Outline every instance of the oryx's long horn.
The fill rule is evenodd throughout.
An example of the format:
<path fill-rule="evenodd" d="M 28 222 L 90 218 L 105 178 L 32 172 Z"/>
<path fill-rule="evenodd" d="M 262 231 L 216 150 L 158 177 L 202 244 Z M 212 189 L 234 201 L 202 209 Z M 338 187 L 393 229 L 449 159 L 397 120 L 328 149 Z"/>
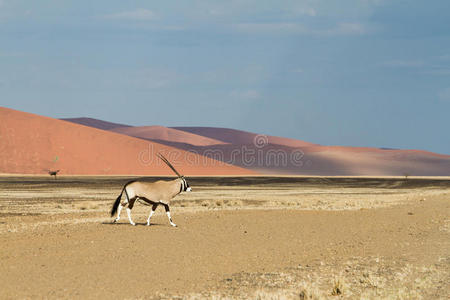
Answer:
<path fill-rule="evenodd" d="M 173 166 L 162 154 L 158 153 L 157 152 L 157 156 L 162 160 L 176 173 L 178 177 L 182 177 Z"/>

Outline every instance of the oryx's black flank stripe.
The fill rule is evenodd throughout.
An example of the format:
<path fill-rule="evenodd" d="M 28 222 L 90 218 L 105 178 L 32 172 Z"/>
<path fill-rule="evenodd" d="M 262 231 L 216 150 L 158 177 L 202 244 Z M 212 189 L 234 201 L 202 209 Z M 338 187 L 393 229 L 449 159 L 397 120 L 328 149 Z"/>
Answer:
<path fill-rule="evenodd" d="M 154 206 L 153 202 L 148 199 L 144 197 L 138 197 L 137 200 L 138 201 L 142 204 L 146 205 L 147 206 Z"/>

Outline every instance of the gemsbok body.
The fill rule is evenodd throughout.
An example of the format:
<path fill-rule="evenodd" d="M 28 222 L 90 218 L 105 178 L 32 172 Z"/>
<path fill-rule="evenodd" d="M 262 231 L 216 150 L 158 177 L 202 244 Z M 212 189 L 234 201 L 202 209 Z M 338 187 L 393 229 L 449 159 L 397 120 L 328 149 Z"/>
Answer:
<path fill-rule="evenodd" d="M 54 176 L 55 181 L 57 178 L 57 174 L 58 174 L 60 170 L 48 170 L 48 174 L 51 176 Z"/>
<path fill-rule="evenodd" d="M 164 161 L 178 176 L 176 179 L 168 181 L 147 182 L 138 180 L 128 182 L 124 186 L 120 194 L 114 203 L 111 212 L 112 217 L 117 211 L 117 216 L 114 221 L 115 222 L 119 221 L 121 212 L 124 207 L 126 207 L 127 212 L 130 224 L 135 225 L 131 217 L 131 211 L 137 199 L 144 201 L 152 206 L 150 214 L 147 220 L 147 226 L 149 226 L 151 218 L 158 206 L 163 205 L 171 225 L 175 227 L 176 225 L 172 220 L 170 213 L 169 203 L 171 199 L 182 192 L 190 192 L 191 189 L 184 176 L 180 175 L 165 157 L 159 154 L 158 157 Z M 125 193 L 125 198 L 123 202 L 121 202 L 122 194 Z"/>

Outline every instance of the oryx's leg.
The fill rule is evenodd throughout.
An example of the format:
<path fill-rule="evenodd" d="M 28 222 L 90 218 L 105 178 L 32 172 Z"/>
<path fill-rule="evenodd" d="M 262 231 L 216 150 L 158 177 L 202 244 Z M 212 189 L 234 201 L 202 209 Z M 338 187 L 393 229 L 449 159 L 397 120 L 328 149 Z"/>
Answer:
<path fill-rule="evenodd" d="M 178 226 L 174 223 L 173 223 L 170 212 L 169 205 L 167 204 L 163 204 L 165 208 L 166 213 L 168 217 L 170 224 L 175 227 Z"/>
<path fill-rule="evenodd" d="M 151 211 L 147 220 L 147 226 L 150 226 L 150 220 L 155 211 L 158 206 L 158 204 L 153 204 L 152 207 Z"/>
<path fill-rule="evenodd" d="M 115 218 L 114 222 L 118 222 L 120 219 L 120 217 L 122 209 L 128 205 L 128 200 L 124 200 L 126 201 L 119 203 L 117 215 L 116 220 Z"/>
<path fill-rule="evenodd" d="M 127 206 L 129 202 L 128 195 L 127 191 L 125 190 L 126 199 L 122 202 L 119 203 L 117 215 L 116 220 L 115 218 L 114 222 L 118 222 L 120 219 L 120 215 L 123 208 L 123 207 Z"/>
<path fill-rule="evenodd" d="M 121 211 L 123 207 L 121 203 L 119 203 L 117 215 L 116 220 L 115 218 L 114 222 L 118 222 L 120 219 L 120 217 Z"/>
<path fill-rule="evenodd" d="M 127 211 L 128 216 L 130 224 L 134 226 L 137 225 L 132 221 L 131 214 L 131 209 L 133 208 L 135 201 L 138 198 L 136 197 L 131 199 L 130 199 L 128 204 Z"/>

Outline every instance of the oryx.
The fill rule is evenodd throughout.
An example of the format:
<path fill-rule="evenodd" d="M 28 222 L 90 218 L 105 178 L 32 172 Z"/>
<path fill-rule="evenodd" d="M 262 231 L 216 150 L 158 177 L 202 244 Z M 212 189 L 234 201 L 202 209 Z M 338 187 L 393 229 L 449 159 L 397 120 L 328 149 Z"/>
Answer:
<path fill-rule="evenodd" d="M 52 176 L 54 176 L 55 181 L 57 178 L 57 174 L 58 174 L 60 170 L 47 170 L 49 175 Z"/>
<path fill-rule="evenodd" d="M 138 199 L 142 200 L 151 205 L 152 207 L 150 214 L 147 220 L 147 226 L 150 226 L 150 220 L 156 209 L 160 204 L 164 206 L 171 225 L 176 227 L 171 218 L 169 206 L 169 201 L 181 192 L 190 192 L 191 189 L 184 176 L 179 174 L 169 161 L 162 155 L 158 153 L 158 157 L 163 161 L 177 174 L 178 178 L 168 181 L 160 180 L 152 183 L 138 180 L 131 181 L 125 184 L 120 194 L 114 202 L 111 212 L 111 218 L 117 212 L 117 218 L 113 221 L 115 222 L 119 221 L 122 208 L 127 206 L 127 212 L 130 224 L 135 225 L 131 217 L 131 210 Z M 120 202 L 123 192 L 125 192 L 126 198 L 122 203 Z"/>

